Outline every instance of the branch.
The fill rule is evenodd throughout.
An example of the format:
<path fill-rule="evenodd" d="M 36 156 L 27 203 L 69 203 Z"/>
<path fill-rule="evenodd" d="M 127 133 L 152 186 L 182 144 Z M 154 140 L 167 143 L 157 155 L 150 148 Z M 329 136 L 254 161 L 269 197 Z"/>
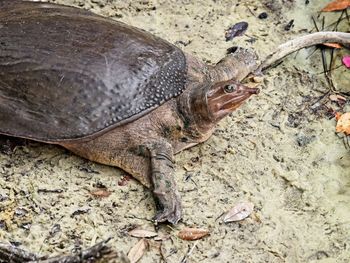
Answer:
<path fill-rule="evenodd" d="M 255 72 L 259 73 L 260 72 L 272 66 L 285 57 L 290 54 L 303 48 L 304 48 L 320 44 L 325 43 L 333 42 L 343 44 L 350 44 L 350 33 L 334 32 L 319 32 L 315 33 L 296 38 L 278 46 L 274 52 L 267 56 L 265 60 L 261 64 Z"/>
<path fill-rule="evenodd" d="M 99 259 L 100 259 L 105 256 L 112 253 L 112 250 L 107 246 L 107 242 L 111 239 L 110 238 L 106 240 L 96 244 L 93 246 L 80 252 L 79 254 L 71 255 L 66 255 L 48 258 L 43 260 L 38 261 L 38 262 L 43 263 L 77 263 L 90 262 L 94 262 Z"/>
<path fill-rule="evenodd" d="M 9 245 L 4 243 L 0 243 L 0 262 L 3 263 L 7 262 L 10 263 L 16 263 L 34 261 L 38 260 L 38 257 L 34 254 L 27 252 L 12 245 Z"/>
<path fill-rule="evenodd" d="M 93 262 L 104 257 L 108 255 L 114 257 L 118 256 L 107 246 L 107 242 L 111 239 L 110 238 L 106 240 L 99 243 L 76 254 L 71 255 L 67 255 L 52 257 L 43 257 L 30 253 L 11 245 L 0 243 L 0 262 L 15 263 L 29 262 L 52 263 L 74 263 Z"/>

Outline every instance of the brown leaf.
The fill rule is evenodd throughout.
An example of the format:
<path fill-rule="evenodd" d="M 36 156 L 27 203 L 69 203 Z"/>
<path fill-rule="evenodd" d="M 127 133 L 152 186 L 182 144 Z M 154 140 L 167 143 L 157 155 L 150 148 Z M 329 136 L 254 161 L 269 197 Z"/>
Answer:
<path fill-rule="evenodd" d="M 250 215 L 253 211 L 254 207 L 254 204 L 250 202 L 240 202 L 231 209 L 225 216 L 223 220 L 225 223 L 243 220 L 244 219 Z"/>
<path fill-rule="evenodd" d="M 325 12 L 338 11 L 346 9 L 349 7 L 350 7 L 350 0 L 337 0 L 333 1 L 324 7 L 321 11 Z"/>
<path fill-rule="evenodd" d="M 102 198 L 108 197 L 111 193 L 112 192 L 110 192 L 105 189 L 97 189 L 99 190 L 92 191 L 89 193 L 95 197 Z"/>
<path fill-rule="evenodd" d="M 191 228 L 183 228 L 178 234 L 178 236 L 180 239 L 193 241 L 194 240 L 200 239 L 205 236 L 209 234 L 209 232 L 207 229 Z"/>
<path fill-rule="evenodd" d="M 350 135 L 350 112 L 348 112 L 343 114 L 338 118 L 338 119 L 336 127 L 336 131 L 338 132 L 342 132 L 346 134 L 346 135 Z"/>
<path fill-rule="evenodd" d="M 342 47 L 340 44 L 336 43 L 323 43 L 322 45 L 332 48 L 339 49 L 343 48 Z"/>
<path fill-rule="evenodd" d="M 131 248 L 128 254 L 128 258 L 130 261 L 130 263 L 135 263 L 141 259 L 145 252 L 147 248 L 148 244 L 146 240 L 145 239 L 141 239 Z"/>
<path fill-rule="evenodd" d="M 245 33 L 248 28 L 248 23 L 244 21 L 243 22 L 239 22 L 235 24 L 225 31 L 225 37 L 226 41 L 232 40 L 235 37 L 241 36 Z"/>
<path fill-rule="evenodd" d="M 152 231 L 140 229 L 136 229 L 129 231 L 129 235 L 134 237 L 147 238 L 154 237 L 158 235 L 158 233 Z"/>

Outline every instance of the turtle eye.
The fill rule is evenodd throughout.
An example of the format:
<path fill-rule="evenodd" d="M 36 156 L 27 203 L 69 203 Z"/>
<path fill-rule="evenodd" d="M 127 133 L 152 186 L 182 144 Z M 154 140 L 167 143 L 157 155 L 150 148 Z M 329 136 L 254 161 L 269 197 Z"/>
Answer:
<path fill-rule="evenodd" d="M 235 91 L 237 88 L 238 87 L 234 84 L 228 84 L 230 85 L 225 85 L 224 87 L 224 91 L 227 93 L 231 93 Z"/>

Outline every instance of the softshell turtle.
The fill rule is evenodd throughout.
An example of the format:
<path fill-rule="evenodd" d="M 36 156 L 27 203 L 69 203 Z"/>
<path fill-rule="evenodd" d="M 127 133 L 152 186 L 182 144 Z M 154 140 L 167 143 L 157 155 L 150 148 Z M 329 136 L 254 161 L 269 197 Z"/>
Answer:
<path fill-rule="evenodd" d="M 144 31 L 81 9 L 56 4 L 11 0 L 0 1 L 0 134 L 60 145 L 87 159 L 104 164 L 120 167 L 152 190 L 159 206 L 155 220 L 159 222 L 168 221 L 175 224 L 181 217 L 181 202 L 174 180 L 174 154 L 207 140 L 218 122 L 233 111 L 252 95 L 258 93 L 258 88 L 250 88 L 240 83 L 249 73 L 257 69 L 257 58 L 254 52 L 239 48 L 214 66 L 207 65 L 164 40 Z"/>

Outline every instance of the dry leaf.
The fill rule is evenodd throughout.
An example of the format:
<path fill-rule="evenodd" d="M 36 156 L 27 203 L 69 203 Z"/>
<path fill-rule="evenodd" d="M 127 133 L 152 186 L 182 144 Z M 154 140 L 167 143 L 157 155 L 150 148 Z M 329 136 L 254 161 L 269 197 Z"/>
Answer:
<path fill-rule="evenodd" d="M 225 223 L 243 220 L 244 219 L 250 215 L 253 211 L 254 207 L 254 204 L 250 202 L 240 202 L 231 209 L 225 216 L 223 220 Z"/>
<path fill-rule="evenodd" d="M 92 191 L 89 193 L 95 197 L 102 198 L 107 197 L 112 193 L 104 189 L 100 189 L 98 190 Z"/>
<path fill-rule="evenodd" d="M 338 121 L 340 118 L 342 114 L 338 112 L 335 112 L 334 115 L 335 115 L 335 119 Z"/>
<path fill-rule="evenodd" d="M 128 258 L 130 261 L 130 263 L 135 263 L 141 259 L 145 252 L 147 248 L 148 244 L 146 240 L 145 239 L 141 239 L 139 242 L 134 245 L 135 246 L 131 248 L 128 254 Z"/>
<path fill-rule="evenodd" d="M 241 36 L 245 33 L 248 28 L 248 23 L 243 21 L 244 22 L 239 22 L 235 24 L 225 31 L 225 37 L 226 41 L 232 40 L 235 37 Z"/>
<path fill-rule="evenodd" d="M 346 9 L 349 7 L 350 7 L 350 0 L 337 0 L 333 1 L 323 8 L 321 11 L 325 12 L 338 11 Z"/>
<path fill-rule="evenodd" d="M 329 96 L 330 100 L 336 102 L 340 102 L 338 101 L 345 102 L 346 102 L 347 99 L 344 97 L 340 95 L 334 94 L 333 94 Z"/>
<path fill-rule="evenodd" d="M 322 45 L 332 48 L 339 49 L 343 48 L 342 47 L 340 44 L 336 43 L 323 43 Z"/>
<path fill-rule="evenodd" d="M 136 229 L 129 231 L 129 235 L 134 237 L 147 238 L 154 237 L 158 235 L 156 232 L 147 230 L 139 229 Z"/>
<path fill-rule="evenodd" d="M 193 228 L 183 228 L 178 234 L 178 236 L 180 239 L 193 241 L 194 240 L 200 239 L 205 236 L 209 234 L 209 231 L 205 229 Z"/>
<path fill-rule="evenodd" d="M 346 135 L 350 135 L 350 112 L 349 112 L 342 114 L 338 119 L 338 121 L 336 127 L 336 131 L 338 132 L 342 132 L 346 134 Z"/>

